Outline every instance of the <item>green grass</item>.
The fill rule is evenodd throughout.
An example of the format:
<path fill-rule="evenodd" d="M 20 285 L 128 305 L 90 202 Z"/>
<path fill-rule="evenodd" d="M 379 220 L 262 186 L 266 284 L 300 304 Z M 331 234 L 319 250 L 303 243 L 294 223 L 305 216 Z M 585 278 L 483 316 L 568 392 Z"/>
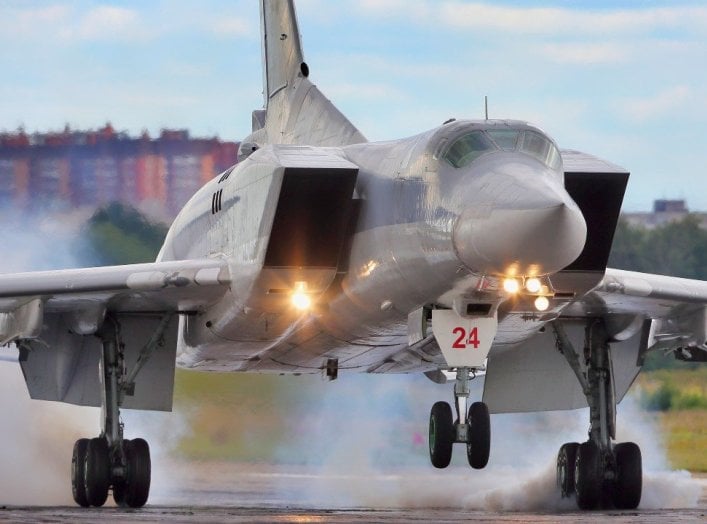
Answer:
<path fill-rule="evenodd" d="M 279 376 L 262 374 L 228 373 L 211 373 L 177 370 L 175 386 L 175 402 L 187 416 L 192 432 L 180 441 L 178 451 L 182 456 L 192 459 L 213 459 L 256 462 L 271 460 L 288 436 L 282 422 L 289 410 L 308 403 L 306 384 L 316 377 Z"/>
<path fill-rule="evenodd" d="M 638 379 L 642 404 L 649 410 L 658 411 L 657 418 L 665 436 L 668 457 L 673 467 L 692 471 L 707 472 L 707 364 L 691 369 L 664 369 L 642 373 Z"/>
<path fill-rule="evenodd" d="M 683 469 L 699 472 L 707 472 L 707 409 L 696 410 L 676 410 L 659 413 L 659 421 L 666 437 L 666 442 L 669 461 L 674 468 Z"/>
<path fill-rule="evenodd" d="M 187 414 L 189 426 L 194 430 L 180 441 L 178 451 L 183 457 L 194 459 L 211 459 L 250 462 L 289 459 L 276 454 L 292 436 L 290 432 L 297 429 L 288 427 L 282 422 L 292 418 L 292 412 L 307 413 L 313 391 L 321 392 L 321 388 L 307 387 L 320 378 L 231 373 L 204 373 L 178 370 L 176 378 L 175 401 L 180 407 L 180 411 Z M 707 396 L 707 365 L 694 369 L 662 370 L 643 373 L 638 378 L 639 391 L 645 406 L 654 401 L 665 409 L 654 408 L 655 416 L 663 431 L 669 459 L 673 467 L 694 471 L 707 472 L 707 408 L 704 403 Z"/>
<path fill-rule="evenodd" d="M 644 407 L 651 411 L 686 410 L 702 410 L 707 409 L 707 365 L 692 369 L 665 369 L 647 372 L 640 375 L 638 382 L 641 392 L 641 401 Z"/>

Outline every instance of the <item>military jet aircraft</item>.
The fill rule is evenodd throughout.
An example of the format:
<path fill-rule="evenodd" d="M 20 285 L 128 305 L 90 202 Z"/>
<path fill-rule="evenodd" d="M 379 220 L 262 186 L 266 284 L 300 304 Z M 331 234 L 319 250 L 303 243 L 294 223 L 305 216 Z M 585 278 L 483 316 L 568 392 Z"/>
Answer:
<path fill-rule="evenodd" d="M 685 360 L 707 361 L 707 282 L 613 270 L 605 267 L 629 174 L 623 169 L 585 153 L 561 150 L 540 128 L 515 120 L 455 120 L 410 138 L 371 144 L 314 85 L 303 57 L 293 1 L 261 0 L 265 108 L 252 113 L 252 134 L 241 143 L 238 163 L 203 186 L 176 217 L 155 263 L 0 275 L 0 345 L 15 343 L 31 398 L 104 408 L 100 435 L 77 441 L 73 449 L 72 490 L 77 505 L 103 506 L 110 492 L 120 506 L 140 507 L 147 502 L 150 485 L 150 452 L 144 439 L 124 440 L 119 409 L 171 410 L 175 367 L 222 372 L 324 373 L 333 380 L 340 372 L 423 373 L 436 382 L 453 381 L 454 408 L 442 401 L 432 406 L 429 422 L 429 450 L 432 464 L 439 469 L 449 465 L 454 442 L 464 444 L 470 467 L 485 468 L 490 450 L 490 413 L 566 410 L 590 406 L 590 427 L 586 442 L 562 444 L 557 458 L 558 488 L 586 510 L 607 504 L 620 508 L 637 508 L 642 494 L 642 456 L 636 443 L 615 443 L 616 407 L 639 372 L 647 351 L 663 350 Z M 470 380 L 485 372 L 483 399 L 468 406 Z"/>

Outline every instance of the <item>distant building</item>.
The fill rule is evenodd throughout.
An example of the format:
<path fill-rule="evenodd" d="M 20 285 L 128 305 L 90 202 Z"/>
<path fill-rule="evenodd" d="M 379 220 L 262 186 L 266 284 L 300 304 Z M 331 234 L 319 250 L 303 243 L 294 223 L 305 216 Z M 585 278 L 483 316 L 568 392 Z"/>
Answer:
<path fill-rule="evenodd" d="M 660 199 L 654 201 L 653 212 L 623 213 L 622 218 L 626 220 L 630 225 L 652 229 L 671 222 L 679 221 L 690 215 L 697 217 L 700 222 L 703 229 L 707 229 L 707 213 L 690 213 L 687 207 L 685 200 L 670 200 Z"/>
<path fill-rule="evenodd" d="M 206 182 L 236 162 L 238 143 L 224 142 L 216 138 L 190 138 L 187 130 L 163 130 L 158 138 L 153 139 L 145 132 L 139 137 L 131 137 L 107 124 L 104 128 L 94 131 L 77 131 L 67 128 L 59 133 L 39 133 L 28 135 L 22 130 L 13 134 L 0 134 L 0 208 L 12 207 L 21 210 L 43 209 L 52 212 L 61 212 L 78 208 L 94 208 L 113 200 L 131 204 L 162 220 L 172 219 L 190 197 Z"/>

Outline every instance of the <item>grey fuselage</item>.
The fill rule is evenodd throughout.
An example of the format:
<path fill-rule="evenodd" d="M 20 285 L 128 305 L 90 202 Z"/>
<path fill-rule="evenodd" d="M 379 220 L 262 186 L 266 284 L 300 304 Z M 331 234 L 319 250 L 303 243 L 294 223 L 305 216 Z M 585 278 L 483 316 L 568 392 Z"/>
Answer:
<path fill-rule="evenodd" d="M 206 184 L 187 204 L 170 228 L 158 261 L 218 257 L 227 259 L 232 279 L 230 290 L 219 303 L 198 315 L 181 317 L 178 363 L 182 367 L 226 371 L 315 372 L 325 367 L 328 359 L 337 359 L 340 368 L 376 372 L 371 366 L 396 356 L 408 346 L 408 314 L 423 306 L 451 308 L 458 299 L 471 298 L 499 307 L 499 328 L 494 347 L 507 346 L 520 342 L 543 324 L 533 313 L 532 304 L 516 303 L 504 313 L 501 279 L 506 275 L 550 277 L 572 262 L 583 249 L 587 230 L 581 213 L 564 188 L 562 164 L 554 144 L 539 129 L 518 121 L 455 121 L 422 134 L 396 141 L 329 147 L 267 145 L 255 151 L 228 172 Z M 360 204 L 338 268 L 266 266 L 266 256 L 285 167 L 318 164 L 358 170 L 353 197 Z M 445 157 L 454 141 L 472 131 L 508 130 L 550 143 L 555 155 L 550 161 L 514 147 L 489 149 L 464 166 L 455 168 Z M 287 293 L 275 292 L 302 280 L 309 282 L 315 304 L 311 311 L 303 313 L 291 306 Z M 396 360 L 396 371 L 430 370 L 445 366 L 442 357 L 433 352 Z"/>

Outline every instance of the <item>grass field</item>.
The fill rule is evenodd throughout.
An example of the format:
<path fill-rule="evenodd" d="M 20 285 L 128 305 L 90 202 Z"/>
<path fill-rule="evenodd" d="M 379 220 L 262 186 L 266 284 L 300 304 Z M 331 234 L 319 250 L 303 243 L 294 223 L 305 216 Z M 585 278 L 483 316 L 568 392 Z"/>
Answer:
<path fill-rule="evenodd" d="M 698 409 L 694 410 L 677 410 L 662 412 L 657 416 L 664 432 L 668 455 L 671 464 L 674 468 L 700 472 L 707 472 L 707 409 Z"/>
<path fill-rule="evenodd" d="M 281 377 L 264 375 L 206 373 L 177 371 L 175 388 L 175 402 L 181 405 L 189 415 L 189 424 L 195 431 L 180 440 L 179 453 L 191 459 L 219 459 L 257 461 L 268 457 L 280 438 L 277 428 L 277 420 L 292 398 L 293 377 Z"/>
<path fill-rule="evenodd" d="M 212 374 L 178 371 L 176 384 L 175 401 L 188 415 L 188 424 L 195 430 L 180 440 L 179 451 L 183 456 L 195 459 L 222 459 L 240 461 L 259 461 L 273 458 L 273 452 L 297 432 L 297 427 L 292 427 L 293 412 L 308 413 L 313 396 L 322 394 L 322 387 L 313 387 L 312 377 L 272 376 L 241 374 Z M 661 370 L 641 373 L 631 393 L 639 395 L 645 407 L 652 412 L 662 429 L 669 459 L 673 467 L 707 473 L 707 365 L 695 369 Z M 352 413 L 342 409 L 342 416 L 351 417 Z"/>
<path fill-rule="evenodd" d="M 657 370 L 641 374 L 638 379 L 638 385 L 644 406 L 656 412 L 656 416 L 664 433 L 668 456 L 672 466 L 676 468 L 702 472 L 707 472 L 707 364 L 694 369 L 688 370 Z"/>

